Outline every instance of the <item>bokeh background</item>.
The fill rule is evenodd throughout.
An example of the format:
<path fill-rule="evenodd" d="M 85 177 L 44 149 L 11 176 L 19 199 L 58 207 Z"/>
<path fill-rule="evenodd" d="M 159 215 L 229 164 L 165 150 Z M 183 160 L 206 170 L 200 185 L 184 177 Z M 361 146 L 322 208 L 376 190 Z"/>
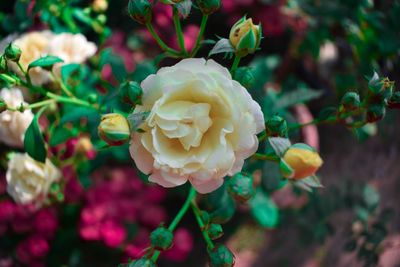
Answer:
<path fill-rule="evenodd" d="M 236 254 L 236 267 L 286 266 L 291 267 L 400 266 L 400 168 L 399 113 L 389 112 L 384 120 L 376 124 L 369 124 L 357 130 L 349 130 L 343 125 L 308 126 L 292 134 L 291 139 L 318 147 L 325 163 L 319 174 L 324 187 L 310 194 L 290 187 L 280 188 L 276 166 L 266 163 L 253 174 L 267 193 L 271 204 L 260 217 L 253 214 L 251 205 L 237 204 L 232 220 L 223 225 L 225 234 L 222 239 Z M 241 65 L 248 65 L 253 69 L 254 81 L 250 91 L 260 104 L 267 115 L 280 114 L 290 123 L 310 121 L 326 107 L 336 106 L 345 92 L 350 90 L 365 94 L 367 78 L 375 71 L 400 83 L 400 0 L 378 0 L 321 1 L 313 0 L 223 0 L 222 8 L 210 18 L 205 39 L 214 41 L 221 37 L 227 37 L 231 26 L 245 14 L 257 23 L 262 23 L 264 38 L 257 53 L 244 59 Z M 185 189 L 180 188 L 167 191 L 159 187 L 146 185 L 133 168 L 127 150 L 114 150 L 111 156 L 98 151 L 97 166 L 106 161 L 107 165 L 91 172 L 84 179 L 71 170 L 63 170 L 67 183 L 65 190 L 66 203 L 44 208 L 38 211 L 16 205 L 5 193 L 5 161 L 7 149 L 1 148 L 3 168 L 0 173 L 0 266 L 115 266 L 121 261 L 139 256 L 148 244 L 148 233 L 162 222 L 173 217 L 183 200 Z M 8 0 L 0 2 L 0 38 L 4 41 L 12 34 L 49 28 L 57 32 L 80 30 L 91 40 L 101 44 L 101 49 L 109 49 L 117 62 L 137 79 L 154 70 L 153 60 L 161 52 L 145 28 L 130 19 L 126 11 L 127 1 L 110 0 L 106 11 L 90 16 L 91 22 L 85 21 L 81 13 L 96 2 L 72 0 L 40 1 Z M 175 235 L 175 246 L 161 257 L 159 266 L 207 266 L 207 257 L 205 247 L 193 216 L 187 215 Z M 153 21 L 158 32 L 172 46 L 177 48 L 172 21 L 172 12 L 167 6 L 157 2 L 154 9 Z M 189 17 L 183 21 L 186 47 L 193 47 L 199 28 L 202 13 L 194 7 Z M 104 65 L 98 74 L 112 85 L 117 80 L 111 63 Z M 227 66 L 231 65 L 231 58 L 218 55 L 213 58 Z M 207 57 L 212 41 L 206 41 L 199 55 Z M 73 151 L 77 141 L 71 138 L 62 149 Z M 174 59 L 163 59 L 159 66 L 173 64 Z M 68 10 L 81 10 L 74 13 L 68 19 Z"/>

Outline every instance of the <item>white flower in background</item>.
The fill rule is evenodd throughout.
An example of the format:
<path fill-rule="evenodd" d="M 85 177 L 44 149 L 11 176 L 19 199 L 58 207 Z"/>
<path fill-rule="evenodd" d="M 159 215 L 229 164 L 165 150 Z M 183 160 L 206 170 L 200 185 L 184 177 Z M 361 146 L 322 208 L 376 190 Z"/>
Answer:
<path fill-rule="evenodd" d="M 255 153 L 258 147 L 258 141 L 256 134 L 261 132 L 264 128 L 264 118 L 260 106 L 251 97 L 247 90 L 237 82 L 233 80 L 228 70 L 212 60 L 196 59 L 186 59 L 173 66 L 161 68 L 155 75 L 151 75 L 144 80 L 141 85 L 143 89 L 142 105 L 137 107 L 134 112 L 151 112 L 146 121 L 139 127 L 145 131 L 141 133 L 136 132 L 132 134 L 130 152 L 138 168 L 145 174 L 150 174 L 149 180 L 165 187 L 174 187 L 190 181 L 199 193 L 208 193 L 222 185 L 224 176 L 230 176 L 241 171 L 245 159 Z"/>
<path fill-rule="evenodd" d="M 4 143 L 10 146 L 15 147 L 22 148 L 23 146 L 24 137 L 26 130 L 31 122 L 34 116 L 31 110 L 26 110 L 22 113 L 18 111 L 9 111 L 7 110 L 0 113 L 0 142 Z M 20 90 L 17 88 L 11 88 L 9 89 L 5 88 L 0 91 L 0 98 L 5 102 L 7 106 L 12 108 L 16 108 L 20 107 L 21 103 L 27 105 Z"/>
<path fill-rule="evenodd" d="M 96 45 L 86 39 L 86 37 L 81 34 L 76 34 L 66 33 L 56 34 L 50 31 L 34 31 L 21 35 L 12 42 L 21 49 L 22 53 L 19 61 L 24 70 L 27 70 L 30 63 L 44 56 L 49 55 L 57 56 L 65 61 L 57 66 L 56 74 L 59 72 L 59 67 L 64 64 L 73 63 L 81 63 L 83 62 L 96 53 L 97 49 Z M 50 73 L 42 68 L 37 67 L 30 70 L 29 73 L 32 83 L 39 86 L 51 81 Z M 15 62 L 9 62 L 12 69 L 20 75 L 23 75 Z"/>
<path fill-rule="evenodd" d="M 49 31 L 44 31 L 36 32 L 37 31 L 24 34 L 20 36 L 13 41 L 13 44 L 19 47 L 22 51 L 21 56 L 19 62 L 24 70 L 26 71 L 30 63 L 39 58 L 48 54 L 48 47 L 50 39 L 53 37 L 53 33 Z M 50 80 L 50 76 L 48 72 L 40 68 L 32 68 L 29 73 L 32 83 L 36 85 L 42 85 Z M 9 64 L 13 70 L 19 74 L 22 78 L 22 73 L 18 67 L 16 63 L 9 61 Z"/>
<path fill-rule="evenodd" d="M 93 43 L 88 41 L 85 36 L 81 34 L 62 33 L 56 35 L 50 40 L 48 50 L 48 54 L 56 56 L 64 60 L 64 64 L 69 63 L 81 63 L 96 53 L 97 49 L 96 45 Z"/>
<path fill-rule="evenodd" d="M 13 198 L 16 202 L 22 204 L 41 201 L 45 198 L 52 183 L 60 180 L 61 176 L 61 172 L 53 165 L 49 159 L 46 159 L 45 164 L 34 160 L 29 155 L 21 153 L 15 153 L 8 163 L 8 167 L 6 175 L 7 185 L 7 191 Z"/>

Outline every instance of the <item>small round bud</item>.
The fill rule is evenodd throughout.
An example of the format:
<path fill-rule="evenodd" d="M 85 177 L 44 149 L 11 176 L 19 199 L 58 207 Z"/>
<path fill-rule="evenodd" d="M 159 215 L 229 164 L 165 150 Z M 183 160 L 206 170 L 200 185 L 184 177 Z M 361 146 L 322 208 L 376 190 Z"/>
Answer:
<path fill-rule="evenodd" d="M 129 0 L 128 7 L 128 12 L 132 19 L 142 24 L 145 24 L 151 21 L 152 17 L 152 4 L 148 1 L 150 0 Z"/>
<path fill-rule="evenodd" d="M 5 58 L 3 57 L 5 56 L 0 56 L 0 73 L 2 73 L 7 72 L 8 68 L 7 67 L 7 63 Z"/>
<path fill-rule="evenodd" d="M 122 101 L 128 104 L 134 105 L 139 104 L 140 104 L 141 100 L 141 97 L 143 93 L 142 89 L 138 83 L 134 81 L 130 81 L 130 82 L 123 83 L 120 88 L 119 94 Z"/>
<path fill-rule="evenodd" d="M 255 80 L 254 74 L 253 74 L 252 70 L 248 67 L 239 67 L 235 72 L 235 80 L 236 80 L 242 85 L 247 88 L 250 88 L 253 84 Z"/>
<path fill-rule="evenodd" d="M 7 105 L 4 101 L 0 99 L 0 113 L 6 110 L 7 110 Z"/>
<path fill-rule="evenodd" d="M 234 49 L 236 54 L 240 57 L 247 56 L 245 55 L 254 53 L 259 46 L 262 36 L 262 32 L 261 25 L 254 25 L 251 18 L 247 19 L 246 20 L 246 16 L 234 24 L 230 32 L 230 37 L 229 35 L 230 42 Z"/>
<path fill-rule="evenodd" d="M 89 103 L 93 104 L 97 102 L 98 98 L 98 95 L 94 93 L 90 93 L 92 94 L 89 94 L 87 99 Z"/>
<path fill-rule="evenodd" d="M 162 226 L 161 226 L 156 229 L 150 234 L 150 238 L 151 244 L 155 249 L 160 250 L 166 250 L 170 248 L 172 246 L 173 242 L 173 233 L 169 230 L 166 228 Z"/>
<path fill-rule="evenodd" d="M 209 15 L 217 11 L 221 6 L 221 0 L 197 0 L 197 4 L 202 13 L 206 15 Z"/>
<path fill-rule="evenodd" d="M 277 137 L 286 137 L 288 132 L 288 129 L 286 120 L 279 116 L 275 115 L 268 119 L 266 123 L 266 131 L 268 135 L 268 136 Z"/>
<path fill-rule="evenodd" d="M 126 118 L 120 114 L 115 113 L 111 113 L 102 116 L 100 124 L 98 128 L 98 132 L 100 137 L 111 146 L 116 146 L 121 145 L 128 141 L 130 136 L 130 129 L 129 124 Z"/>
<path fill-rule="evenodd" d="M 341 102 L 341 104 L 345 111 L 351 111 L 356 110 L 359 108 L 360 104 L 360 97 L 358 93 L 354 92 L 346 92 L 346 94 L 342 97 Z"/>
<path fill-rule="evenodd" d="M 210 267 L 230 267 L 234 266 L 234 258 L 233 254 L 226 246 L 222 245 L 218 245 L 212 249 L 209 253 L 209 255 Z"/>
<path fill-rule="evenodd" d="M 385 106 L 381 104 L 376 104 L 369 106 L 366 114 L 367 118 L 367 121 L 370 123 L 375 122 L 380 120 L 385 116 L 386 112 Z"/>
<path fill-rule="evenodd" d="M 281 172 L 284 177 L 293 179 L 298 180 L 314 175 L 321 166 L 323 162 L 316 150 L 308 145 L 302 143 L 298 143 L 293 145 L 285 152 L 280 165 Z"/>
<path fill-rule="evenodd" d="M 228 180 L 228 185 L 227 189 L 230 194 L 236 199 L 242 202 L 245 202 L 252 198 L 255 194 L 255 191 L 253 185 L 253 177 L 250 175 L 246 175 L 242 173 L 237 173 Z"/>
<path fill-rule="evenodd" d="M 388 107 L 391 109 L 400 109 L 400 91 L 395 91 L 397 92 L 394 92 L 392 96 L 389 100 L 388 103 Z"/>
<path fill-rule="evenodd" d="M 216 224 L 212 223 L 213 224 L 210 224 L 207 231 L 210 238 L 213 240 L 220 238 L 224 234 L 223 231 L 222 226 L 220 224 Z"/>
<path fill-rule="evenodd" d="M 20 48 L 16 46 L 11 43 L 5 48 L 4 55 L 6 58 L 7 59 L 16 62 L 18 62 L 21 56 L 21 54 L 22 52 Z"/>
<path fill-rule="evenodd" d="M 154 262 L 149 259 L 144 258 L 140 258 L 142 259 L 135 260 L 123 266 L 126 267 L 157 267 L 157 266 Z"/>

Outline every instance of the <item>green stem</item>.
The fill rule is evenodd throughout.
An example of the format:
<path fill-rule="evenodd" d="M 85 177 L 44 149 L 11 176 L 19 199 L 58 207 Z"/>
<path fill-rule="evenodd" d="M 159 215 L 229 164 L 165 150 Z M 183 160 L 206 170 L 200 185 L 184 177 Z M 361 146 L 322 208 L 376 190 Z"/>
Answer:
<path fill-rule="evenodd" d="M 201 212 L 197 205 L 195 201 L 193 200 L 191 204 L 193 212 L 197 221 L 202 234 L 205 241 L 207 245 L 207 249 L 211 251 L 214 247 L 214 245 L 210 237 L 209 236 L 204 223 L 202 220 L 200 212 Z"/>
<path fill-rule="evenodd" d="M 233 76 L 234 76 L 237 69 L 239 65 L 241 58 L 242 57 L 240 57 L 236 55 L 235 54 L 235 58 L 230 71 L 232 75 Z"/>
<path fill-rule="evenodd" d="M 203 37 L 204 33 L 207 23 L 208 19 L 208 15 L 204 15 L 204 13 L 202 19 L 201 23 L 200 28 L 197 39 L 195 45 L 194 49 L 192 51 L 190 56 L 193 57 L 195 57 L 197 53 L 200 48 L 201 41 Z"/>
<path fill-rule="evenodd" d="M 172 232 L 174 231 L 181 220 L 186 213 L 189 208 L 191 203 L 194 199 L 196 195 L 196 192 L 194 188 L 192 186 L 184 203 L 175 217 L 169 226 L 168 229 L 169 230 Z M 151 258 L 153 262 L 156 262 L 160 254 L 160 251 L 156 250 L 155 250 Z"/>
<path fill-rule="evenodd" d="M 27 109 L 32 109 L 37 108 L 43 106 L 45 106 L 52 103 L 57 102 L 57 100 L 55 99 L 49 99 L 45 100 L 31 104 L 24 108 Z"/>
<path fill-rule="evenodd" d="M 72 92 L 70 91 L 62 80 L 63 79 L 58 78 L 51 70 L 51 75 L 54 81 L 56 81 L 60 86 L 62 91 L 68 96 L 72 98 L 76 98 Z"/>
<path fill-rule="evenodd" d="M 25 77 L 28 82 L 31 83 L 31 81 L 29 75 L 29 71 L 25 71 L 19 61 L 18 60 L 17 65 L 18 67 Z"/>
<path fill-rule="evenodd" d="M 175 26 L 175 30 L 177 35 L 178 43 L 181 49 L 182 53 L 186 56 L 188 56 L 188 53 L 185 47 L 184 38 L 180 20 L 179 16 L 179 12 L 177 8 L 176 8 L 174 4 L 172 7 L 173 11 L 173 21 Z"/>
<path fill-rule="evenodd" d="M 146 23 L 146 26 L 148 30 L 156 41 L 162 50 L 163 50 L 174 56 L 179 57 L 182 55 L 177 51 L 171 48 L 166 44 L 164 42 L 159 36 L 156 32 L 154 28 L 151 23 Z"/>
<path fill-rule="evenodd" d="M 256 153 L 254 154 L 253 154 L 252 158 L 260 160 L 266 160 L 270 161 L 279 162 L 279 157 L 277 155 L 273 154 L 266 154 Z"/>

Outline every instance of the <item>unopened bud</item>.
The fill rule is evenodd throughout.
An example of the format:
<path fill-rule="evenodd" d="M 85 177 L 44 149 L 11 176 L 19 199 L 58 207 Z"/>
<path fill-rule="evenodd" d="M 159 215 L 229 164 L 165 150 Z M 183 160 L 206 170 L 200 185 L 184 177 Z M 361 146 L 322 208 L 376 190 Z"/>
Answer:
<path fill-rule="evenodd" d="M 266 123 L 266 131 L 268 135 L 268 136 L 277 137 L 286 137 L 288 132 L 288 130 L 287 123 L 285 119 L 279 116 L 275 115 L 268 119 Z"/>
<path fill-rule="evenodd" d="M 370 106 L 369 106 L 366 114 L 367 118 L 367 121 L 370 123 L 375 122 L 380 120 L 384 117 L 386 113 L 386 109 L 384 105 L 380 104 L 374 104 Z"/>
<path fill-rule="evenodd" d="M 128 122 L 126 118 L 120 114 L 115 113 L 111 113 L 102 116 L 100 124 L 98 128 L 98 132 L 100 137 L 111 146 L 116 146 L 121 145 L 128 141 L 130 136 L 130 128 Z"/>
<path fill-rule="evenodd" d="M 5 48 L 4 55 L 6 58 L 7 59 L 11 61 L 18 62 L 20 58 L 22 52 L 20 48 L 16 46 L 11 43 Z"/>
<path fill-rule="evenodd" d="M 394 82 L 389 80 L 388 78 L 379 78 L 376 73 L 376 75 L 369 81 L 368 86 L 368 98 L 370 103 L 379 104 L 383 102 L 387 102 L 392 95 L 394 84 Z"/>
<path fill-rule="evenodd" d="M 251 18 L 247 19 L 246 20 L 246 16 L 234 24 L 230 32 L 230 37 L 229 35 L 230 42 L 234 49 L 236 54 L 240 57 L 247 56 L 245 55 L 254 53 L 259 46 L 262 36 L 262 32 L 261 25 L 254 25 Z"/>
<path fill-rule="evenodd" d="M 129 0 L 128 7 L 128 12 L 132 19 L 142 24 L 145 24 L 151 21 L 152 17 L 152 5 L 149 0 Z"/>
<path fill-rule="evenodd" d="M 356 110 L 359 108 L 360 104 L 360 97 L 358 93 L 354 92 L 347 92 L 342 98 L 341 100 L 341 104 L 343 107 L 345 111 L 351 111 Z"/>
<path fill-rule="evenodd" d="M 236 199 L 242 202 L 246 202 L 247 201 L 255 195 L 255 192 L 253 184 L 253 177 L 250 175 L 246 175 L 241 173 L 237 173 L 228 180 L 228 187 L 227 189 L 230 194 Z"/>
<path fill-rule="evenodd" d="M 99 13 L 104 12 L 106 11 L 108 7 L 108 3 L 107 0 L 94 0 L 92 4 L 92 7 L 94 11 Z"/>
<path fill-rule="evenodd" d="M 221 4 L 221 0 L 197 0 L 197 4 L 202 13 L 206 15 L 209 15 L 215 12 L 220 8 Z"/>
<path fill-rule="evenodd" d="M 284 177 L 298 180 L 314 175 L 321 166 L 323 162 L 316 150 L 308 145 L 302 143 L 298 143 L 293 145 L 285 152 L 280 164 L 280 167 L 282 174 Z"/>
<path fill-rule="evenodd" d="M 212 249 L 209 253 L 209 255 L 210 267 L 230 267 L 234 266 L 234 258 L 233 254 L 226 246 L 222 245 L 218 245 Z"/>
<path fill-rule="evenodd" d="M 160 250 L 166 250 L 168 249 L 172 246 L 173 242 L 173 233 L 168 229 L 162 226 L 161 226 L 156 229 L 150 234 L 150 238 L 151 244 L 155 249 Z"/>
<path fill-rule="evenodd" d="M 121 85 L 119 94 L 122 101 L 128 104 L 134 105 L 139 104 L 140 104 L 141 100 L 141 97 L 143 93 L 142 89 L 138 83 L 133 81 L 131 81 L 125 83 Z"/>
<path fill-rule="evenodd" d="M 207 231 L 210 238 L 213 240 L 220 238 L 224 233 L 223 232 L 222 226 L 220 224 L 216 224 L 212 223 L 213 224 L 210 224 Z"/>

